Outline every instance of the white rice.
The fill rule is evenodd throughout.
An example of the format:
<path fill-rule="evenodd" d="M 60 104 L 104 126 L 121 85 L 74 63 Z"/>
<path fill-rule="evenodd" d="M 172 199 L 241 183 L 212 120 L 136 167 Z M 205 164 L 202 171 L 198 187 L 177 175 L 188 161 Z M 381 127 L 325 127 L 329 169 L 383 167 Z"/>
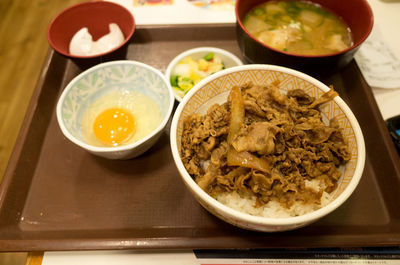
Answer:
<path fill-rule="evenodd" d="M 275 201 L 271 201 L 264 205 L 260 207 L 255 207 L 256 203 L 256 196 L 242 196 L 235 191 L 231 192 L 227 192 L 217 195 L 216 199 L 223 204 L 238 211 L 252 215 L 257 216 L 275 218 L 282 218 L 298 216 L 314 211 L 323 207 L 328 204 L 331 200 L 331 195 L 324 191 L 322 195 L 320 204 L 314 203 L 305 204 L 301 202 L 295 202 L 289 209 L 282 206 L 279 202 Z M 310 181 L 305 181 L 306 186 L 317 191 L 322 188 L 319 181 L 315 180 Z"/>

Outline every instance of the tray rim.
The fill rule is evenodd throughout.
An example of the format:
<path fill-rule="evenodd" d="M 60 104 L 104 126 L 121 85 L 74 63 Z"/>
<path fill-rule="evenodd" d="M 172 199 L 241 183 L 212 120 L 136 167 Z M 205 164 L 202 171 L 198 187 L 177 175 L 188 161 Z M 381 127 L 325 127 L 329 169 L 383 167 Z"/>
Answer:
<path fill-rule="evenodd" d="M 22 152 L 22 148 L 25 142 L 35 111 L 37 107 L 37 101 L 40 96 L 43 89 L 43 85 L 45 82 L 45 77 L 48 71 L 53 57 L 54 57 L 55 51 L 50 48 L 48 48 L 44 63 L 37 81 L 32 95 L 30 101 L 26 110 L 25 115 L 14 146 L 11 154 L 9 158 L 7 166 L 0 184 L 0 210 L 3 206 L 4 200 L 12 180 L 12 175 L 10 172 L 16 168 L 18 162 L 18 158 Z"/>
<path fill-rule="evenodd" d="M 136 245 L 143 240 L 139 238 L 109 239 L 101 240 L 105 243 L 98 243 L 98 238 L 90 240 L 86 238 L 84 241 L 75 239 L 59 239 L 55 245 L 53 239 L 30 239 L 26 240 L 22 239 L 0 239 L 0 251 L 42 251 L 44 246 L 46 250 L 75 250 L 116 249 L 131 249 Z M 13 179 L 13 173 L 17 165 L 31 125 L 32 124 L 35 111 L 38 106 L 37 102 L 42 92 L 44 84 L 52 62 L 57 55 L 55 51 L 49 47 L 40 75 L 38 79 L 19 132 L 18 136 L 9 160 L 0 188 L 0 211 L 2 208 L 9 188 Z M 150 243 L 144 246 L 140 246 L 141 249 L 155 249 L 159 248 L 166 249 L 175 249 L 186 248 L 182 245 L 176 244 L 176 240 L 181 240 L 180 238 L 171 238 L 163 240 L 159 238 L 146 238 L 145 240 Z M 388 131 L 382 126 L 378 126 L 381 135 L 384 135 L 383 140 L 391 158 L 391 163 L 400 176 L 400 165 L 394 162 L 400 161 L 396 150 L 392 142 Z M 380 120 L 384 125 L 384 121 L 371 90 L 367 90 L 366 95 L 375 120 Z M 381 238 L 377 239 L 373 246 L 391 246 L 400 244 L 400 237 L 396 238 L 387 238 L 385 234 Z M 156 29 L 167 28 L 171 29 L 176 28 L 189 28 L 194 26 L 192 25 L 177 25 L 158 27 L 155 24 L 150 26 L 140 26 L 139 29 Z M 208 241 L 200 239 L 195 239 L 198 243 L 199 248 L 210 248 Z M 361 240 L 358 244 L 343 245 L 343 247 L 349 247 L 372 246 Z M 360 73 L 362 85 L 369 87 Z M 336 246 L 340 239 L 332 240 L 332 247 Z M 64 71 L 68 63 L 70 63 L 68 58 L 65 58 Z M 232 24 L 217 25 L 223 27 L 232 27 Z M 211 248 L 218 248 L 218 239 Z M 196 27 L 204 27 L 204 25 L 194 25 Z M 387 241 L 380 241 L 385 238 Z M 193 239 L 186 239 L 187 242 Z M 213 23 L 208 25 L 212 27 Z M 283 247 L 281 245 L 276 247 Z"/>

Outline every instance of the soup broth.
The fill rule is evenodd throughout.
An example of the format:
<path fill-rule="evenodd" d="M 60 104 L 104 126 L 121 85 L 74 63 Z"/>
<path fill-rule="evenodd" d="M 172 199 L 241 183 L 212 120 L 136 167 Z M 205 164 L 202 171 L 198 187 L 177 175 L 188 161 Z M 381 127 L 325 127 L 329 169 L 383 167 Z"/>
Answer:
<path fill-rule="evenodd" d="M 340 17 L 328 10 L 318 5 L 309 2 L 297 1 L 269 1 L 255 7 L 249 11 L 244 20 L 244 26 L 251 35 L 260 41 L 271 47 L 290 53 L 304 55 L 324 55 L 339 52 L 352 46 L 352 39 L 350 29 Z"/>

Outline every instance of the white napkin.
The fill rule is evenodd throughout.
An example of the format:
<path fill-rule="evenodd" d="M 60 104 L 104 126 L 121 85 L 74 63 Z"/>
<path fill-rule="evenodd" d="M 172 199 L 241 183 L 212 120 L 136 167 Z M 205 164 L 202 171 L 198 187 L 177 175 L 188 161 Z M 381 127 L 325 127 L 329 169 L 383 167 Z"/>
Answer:
<path fill-rule="evenodd" d="M 361 46 L 359 50 L 355 55 L 355 59 L 365 79 L 371 88 L 383 118 L 385 120 L 394 116 L 400 115 L 400 62 L 396 55 L 387 43 L 377 25 L 375 25 L 369 37 Z"/>
<path fill-rule="evenodd" d="M 400 88 L 400 62 L 396 55 L 386 43 L 377 24 L 375 25 L 370 35 L 367 39 L 361 46 L 357 53 L 355 55 L 355 59 L 364 77 L 369 85 L 374 88 L 387 89 L 396 89 Z"/>

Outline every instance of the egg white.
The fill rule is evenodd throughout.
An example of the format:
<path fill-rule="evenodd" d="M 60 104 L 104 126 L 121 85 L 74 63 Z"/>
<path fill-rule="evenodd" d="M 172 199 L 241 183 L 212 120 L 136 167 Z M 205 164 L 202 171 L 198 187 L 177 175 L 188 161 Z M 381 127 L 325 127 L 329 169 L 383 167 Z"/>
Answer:
<path fill-rule="evenodd" d="M 105 147 L 109 147 L 96 138 L 93 131 L 93 124 L 97 116 L 104 111 L 111 108 L 122 108 L 129 111 L 133 116 L 135 120 L 135 130 L 131 137 L 122 142 L 119 146 L 131 144 L 149 135 L 162 121 L 161 109 L 156 102 L 149 97 L 137 91 L 126 91 L 124 92 L 114 91 L 94 101 L 83 114 L 81 122 L 82 134 L 87 143 L 94 146 Z"/>

